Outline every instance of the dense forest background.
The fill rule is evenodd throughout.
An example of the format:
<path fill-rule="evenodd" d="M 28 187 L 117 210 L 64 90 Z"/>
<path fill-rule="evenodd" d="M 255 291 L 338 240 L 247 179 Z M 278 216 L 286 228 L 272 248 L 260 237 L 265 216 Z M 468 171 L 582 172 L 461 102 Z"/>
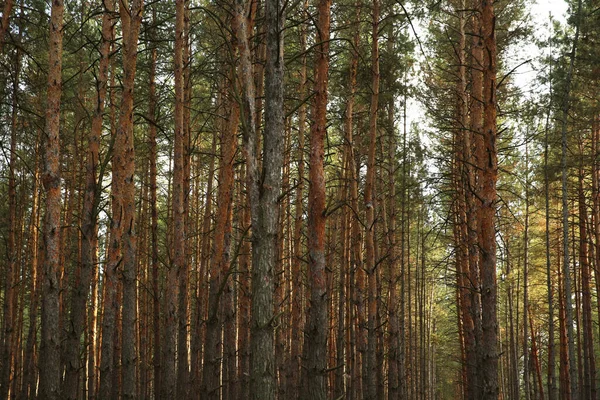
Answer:
<path fill-rule="evenodd" d="M 3 0 L 0 33 L 0 399 L 262 399 L 464 399 L 555 400 L 600 399 L 600 144 L 600 1 L 569 0 L 567 16 L 541 23 L 547 6 L 526 0 L 446 0 L 442 1 L 350 0 L 178 0 L 172 1 L 117 0 Z"/>

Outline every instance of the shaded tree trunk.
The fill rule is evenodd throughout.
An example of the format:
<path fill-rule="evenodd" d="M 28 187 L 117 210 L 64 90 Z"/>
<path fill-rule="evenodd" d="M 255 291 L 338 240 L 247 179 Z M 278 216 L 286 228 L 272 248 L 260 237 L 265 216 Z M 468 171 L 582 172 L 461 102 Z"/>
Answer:
<path fill-rule="evenodd" d="M 380 4 L 378 0 L 373 0 L 372 19 L 371 79 L 372 78 L 370 111 L 369 112 L 369 142 L 364 197 L 366 214 L 365 239 L 365 266 L 368 278 L 368 331 L 366 366 L 367 375 L 365 398 L 372 400 L 377 399 L 377 386 L 375 370 L 377 365 L 376 344 L 377 291 L 375 249 L 375 197 L 374 193 L 375 175 L 375 156 L 377 137 L 377 119 L 379 92 L 379 49 L 378 40 Z"/>
<path fill-rule="evenodd" d="M 480 239 L 479 243 L 480 251 L 482 324 L 481 361 L 482 391 L 482 399 L 497 399 L 499 395 L 498 374 L 498 363 L 499 353 L 497 344 L 498 338 L 497 303 L 496 260 L 495 219 L 496 185 L 498 171 L 496 141 L 497 130 L 496 121 L 496 48 L 494 4 L 492 0 L 483 0 L 482 7 L 482 32 L 485 50 L 483 76 L 483 106 L 484 110 L 483 129 L 483 145 L 477 149 L 481 172 L 481 190 L 478 196 L 481 200 L 480 219 Z"/>
<path fill-rule="evenodd" d="M 331 0 L 319 0 L 317 7 L 318 13 L 316 41 L 316 53 L 314 85 L 313 121 L 310 134 L 309 184 L 308 203 L 308 273 L 310 284 L 310 302 L 307 327 L 305 331 L 304 361 L 306 366 L 303 385 L 305 389 L 301 398 L 316 400 L 322 400 L 326 399 L 327 325 L 327 308 L 328 300 L 325 258 L 325 232 L 326 218 L 324 160 L 328 77 L 329 65 L 330 13 Z"/>
<path fill-rule="evenodd" d="M 115 140 L 115 151 L 113 162 L 117 167 L 117 176 L 113 176 L 113 181 L 120 180 L 122 200 L 120 211 L 123 219 L 121 224 L 122 232 L 123 295 L 122 318 L 122 395 L 124 399 L 134 399 L 136 392 L 136 349 L 137 303 L 137 290 L 136 279 L 137 275 L 136 256 L 137 236 L 135 228 L 135 157 L 133 127 L 133 101 L 139 31 L 142 18 L 143 0 L 132 0 L 131 6 L 121 3 L 119 9 L 122 24 L 123 36 L 123 88 L 118 127 Z"/>
<path fill-rule="evenodd" d="M 42 321 L 42 332 L 40 360 L 40 398 L 47 400 L 59 399 L 60 369 L 59 296 L 58 270 L 59 266 L 61 197 L 60 168 L 60 108 L 62 89 L 62 55 L 63 21 L 64 4 L 62 0 L 54 0 L 51 7 L 48 81 L 45 120 L 45 130 L 46 142 L 43 177 L 43 182 L 46 193 L 46 210 L 44 226 L 45 260 L 43 272 Z"/>

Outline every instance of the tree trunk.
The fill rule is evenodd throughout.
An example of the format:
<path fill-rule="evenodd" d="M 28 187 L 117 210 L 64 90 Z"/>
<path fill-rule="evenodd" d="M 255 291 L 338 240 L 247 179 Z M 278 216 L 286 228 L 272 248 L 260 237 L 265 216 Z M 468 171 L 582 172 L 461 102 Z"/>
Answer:
<path fill-rule="evenodd" d="M 182 288 L 178 286 L 178 278 L 185 270 L 185 227 L 183 203 L 184 191 L 184 137 L 183 114 L 183 53 L 184 39 L 183 35 L 185 4 L 184 0 L 176 0 L 174 72 L 175 80 L 175 109 L 174 118 L 175 124 L 173 153 L 174 157 L 173 177 L 171 201 L 173 226 L 172 239 L 172 264 L 166 275 L 165 292 L 166 308 L 164 376 L 165 395 L 170 398 L 175 396 L 184 398 L 182 377 L 176 367 L 177 358 L 178 330 L 178 318 L 177 305 L 178 293 Z"/>
<path fill-rule="evenodd" d="M 591 294 L 591 277 L 588 253 L 587 214 L 583 184 L 583 166 L 581 166 L 579 173 L 578 198 L 579 212 L 579 265 L 581 269 L 582 312 L 583 326 L 583 379 L 582 398 L 596 399 L 596 366 L 594 353 L 593 332 L 593 327 L 591 305 L 592 301 Z"/>
<path fill-rule="evenodd" d="M 483 0 L 482 9 L 482 32 L 485 50 L 483 80 L 483 106 L 484 110 L 483 129 L 483 146 L 477 148 L 481 171 L 481 190 L 478 195 L 481 200 L 480 219 L 480 239 L 479 243 L 480 253 L 482 324 L 482 333 L 481 352 L 482 400 L 497 399 L 499 395 L 498 374 L 498 362 L 499 354 L 497 346 L 498 331 L 497 312 L 496 255 L 495 224 L 496 183 L 498 171 L 496 141 L 497 128 L 496 123 L 496 52 L 495 19 L 493 0 Z"/>
<path fill-rule="evenodd" d="M 326 398 L 327 326 L 327 309 L 328 299 L 325 263 L 325 227 L 326 219 L 324 161 L 329 58 L 330 18 L 331 0 L 318 0 L 318 16 L 316 42 L 316 54 L 314 84 L 313 122 L 310 134 L 310 158 L 308 208 L 308 255 L 309 263 L 308 267 L 310 284 L 310 303 L 307 327 L 305 331 L 306 343 L 304 352 L 306 365 L 303 398 L 313 400 L 322 400 Z"/>
<path fill-rule="evenodd" d="M 136 337 L 137 315 L 136 254 L 137 236 L 135 228 L 135 159 L 133 125 L 133 102 L 139 30 L 142 18 L 143 0 L 132 0 L 131 7 L 121 2 L 119 9 L 122 24 L 123 36 L 123 92 L 115 143 L 115 152 L 112 164 L 117 166 L 118 173 L 113 177 L 113 181 L 120 180 L 122 200 L 121 209 L 122 221 L 121 225 L 122 231 L 123 296 L 122 321 L 122 395 L 124 399 L 134 399 L 136 394 Z"/>
<path fill-rule="evenodd" d="M 156 117 L 156 72 L 157 52 L 156 45 L 151 48 L 150 60 L 148 106 L 148 113 L 149 125 L 148 130 L 149 152 L 149 181 L 151 217 L 151 224 L 150 228 L 151 232 L 151 259 L 150 266 L 152 273 L 152 289 L 153 335 L 153 386 L 155 398 L 164 393 L 162 389 L 162 361 L 161 356 L 162 352 L 160 314 L 159 262 L 158 247 L 158 220 L 157 197 L 157 140 Z M 152 7 L 152 25 L 154 26 L 156 22 L 156 8 Z M 155 29 L 151 29 L 148 34 L 152 42 L 155 38 Z"/>
<path fill-rule="evenodd" d="M 368 372 L 367 377 L 365 399 L 375 400 L 377 396 L 377 385 L 375 371 L 377 363 L 376 350 L 376 339 L 377 293 L 375 249 L 375 198 L 374 194 L 375 172 L 375 155 L 377 136 L 377 119 L 379 92 L 379 47 L 378 42 L 379 20 L 379 0 L 373 0 L 372 21 L 371 78 L 372 76 L 371 99 L 369 117 L 369 142 L 364 197 L 366 214 L 365 239 L 365 266 L 368 278 L 368 331 L 366 367 Z"/>
<path fill-rule="evenodd" d="M 299 97 L 303 101 L 298 112 L 298 145 L 296 154 L 297 160 L 297 171 L 298 175 L 296 184 L 294 224 L 293 233 L 292 281 L 291 306 L 291 338 L 289 384 L 291 393 L 295 393 L 293 400 L 297 399 L 300 392 L 300 378 L 302 374 L 301 361 L 303 338 L 303 301 L 304 281 L 302 277 L 302 259 L 303 255 L 302 236 L 304 201 L 304 173 L 305 169 L 304 162 L 306 113 L 306 105 L 304 101 L 306 94 L 307 72 L 306 42 L 307 38 L 307 27 L 304 23 L 301 27 L 300 38 L 302 57 L 302 63 L 300 74 Z M 302 9 L 306 14 L 308 7 L 308 1 L 304 0 Z"/>
<path fill-rule="evenodd" d="M 546 116 L 544 139 L 544 186 L 545 208 L 545 244 L 546 266 L 546 283 L 548 310 L 548 371 L 547 376 L 548 400 L 556 400 L 555 352 L 554 327 L 554 291 L 552 283 L 552 277 L 550 249 L 550 189 L 548 164 L 549 150 L 549 124 L 551 107 L 549 107 Z M 550 98 L 552 98 L 552 85 L 550 88 Z"/>
<path fill-rule="evenodd" d="M 18 262 L 18 247 L 16 241 L 16 232 L 18 228 L 17 213 L 17 203 L 16 192 L 17 186 L 15 174 L 17 166 L 17 137 L 18 97 L 21 62 L 21 50 L 17 49 L 12 91 L 11 123 L 8 188 L 8 236 L 6 245 L 7 257 L 7 262 L 5 274 L 4 291 L 2 345 L 0 376 L 0 398 L 8 398 L 9 388 L 11 377 L 11 365 L 14 349 L 12 344 L 16 336 L 14 321 L 16 303 L 17 287 L 19 279 Z"/>
<path fill-rule="evenodd" d="M 42 332 L 40 362 L 40 398 L 46 400 L 59 400 L 60 368 L 59 296 L 59 286 L 57 273 L 59 267 L 61 196 L 60 171 L 60 108 L 62 89 L 62 57 L 63 19 L 64 5 L 62 0 L 54 0 L 51 7 L 49 57 L 49 61 L 45 123 L 46 148 L 45 152 L 43 181 L 46 192 L 46 210 L 44 226 L 45 255 L 42 306 Z"/>
<path fill-rule="evenodd" d="M 525 396 L 525 400 L 529 400 L 530 398 L 529 360 L 528 319 L 527 317 L 529 308 L 528 301 L 529 269 L 528 261 L 529 243 L 529 154 L 528 145 L 526 142 L 525 157 L 525 220 L 524 224 L 523 251 L 523 336 L 523 376 Z"/>

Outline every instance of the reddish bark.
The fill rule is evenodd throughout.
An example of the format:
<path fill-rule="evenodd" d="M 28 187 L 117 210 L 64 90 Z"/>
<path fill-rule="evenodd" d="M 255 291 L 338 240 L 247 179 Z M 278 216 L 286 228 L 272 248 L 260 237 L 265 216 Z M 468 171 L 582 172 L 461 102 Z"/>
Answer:
<path fill-rule="evenodd" d="M 310 303 L 307 327 L 305 331 L 306 339 L 304 358 L 306 363 L 303 398 L 314 400 L 324 400 L 326 396 L 326 386 L 327 318 L 327 309 L 328 299 L 325 263 L 325 224 L 326 226 L 324 159 L 326 124 L 327 93 L 328 81 L 329 59 L 330 17 L 331 0 L 319 0 L 317 7 L 318 11 L 318 16 L 316 40 L 316 53 L 314 85 L 313 121 L 310 134 L 310 142 L 308 210 L 308 274 L 310 282 Z"/>

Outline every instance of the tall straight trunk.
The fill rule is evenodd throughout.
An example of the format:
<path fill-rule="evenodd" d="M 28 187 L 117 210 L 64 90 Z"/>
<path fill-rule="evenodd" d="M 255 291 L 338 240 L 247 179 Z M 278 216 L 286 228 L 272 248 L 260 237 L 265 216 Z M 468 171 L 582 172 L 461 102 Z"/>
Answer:
<path fill-rule="evenodd" d="M 185 397 L 183 385 L 176 363 L 177 348 L 178 322 L 177 303 L 178 293 L 181 289 L 178 285 L 178 277 L 185 271 L 185 227 L 183 203 L 184 191 L 184 137 L 183 114 L 183 51 L 184 41 L 183 32 L 185 7 L 184 0 L 176 0 L 174 72 L 175 80 L 175 111 L 174 116 L 175 124 L 173 152 L 174 156 L 173 179 L 171 200 L 173 228 L 172 235 L 173 263 L 167 273 L 165 287 L 165 298 L 166 306 L 164 377 L 165 395 L 170 398 L 175 396 L 180 397 Z"/>
<path fill-rule="evenodd" d="M 355 21 L 352 56 L 349 68 L 349 94 L 346 106 L 344 126 L 345 139 L 349 154 L 350 205 L 354 212 L 350 220 L 350 234 L 352 238 L 352 243 L 350 247 L 350 271 L 349 282 L 352 292 L 352 301 L 350 307 L 352 317 L 351 321 L 353 326 L 350 343 L 354 344 L 349 392 L 357 399 L 362 393 L 361 370 L 362 357 L 365 353 L 366 340 L 362 324 L 364 317 L 363 299 L 364 295 L 364 269 L 362 265 L 362 233 L 361 222 L 359 218 L 359 185 L 358 170 L 359 156 L 354 147 L 354 109 L 357 84 L 358 62 L 359 57 L 358 48 L 360 40 L 360 33 L 361 1 L 357 0 L 355 4 Z"/>
<path fill-rule="evenodd" d="M 482 97 L 484 110 L 483 127 L 483 145 L 478 148 L 479 169 L 481 167 L 481 190 L 478 194 L 481 202 L 479 223 L 480 227 L 480 238 L 479 243 L 480 255 L 482 322 L 481 358 L 482 400 L 497 399 L 499 395 L 498 374 L 498 364 L 499 354 L 497 342 L 498 338 L 497 303 L 496 260 L 495 219 L 496 185 L 498 171 L 496 141 L 497 137 L 496 104 L 496 48 L 494 4 L 492 0 L 482 0 L 482 32 L 484 44 L 483 93 Z"/>
<path fill-rule="evenodd" d="M 528 301 L 529 267 L 528 263 L 529 241 L 529 152 L 527 143 L 526 142 L 525 157 L 525 220 L 524 224 L 523 251 L 523 332 L 523 376 L 525 396 L 526 400 L 530 400 L 529 356 L 528 323 L 527 317 L 529 308 Z"/>
<path fill-rule="evenodd" d="M 220 395 L 220 377 L 222 354 L 222 325 L 220 309 L 220 301 L 226 285 L 226 280 L 229 279 L 230 257 L 231 211 L 234 180 L 234 166 L 237 143 L 236 135 L 240 116 L 240 109 L 238 104 L 234 99 L 234 86 L 230 85 L 226 103 L 229 111 L 228 120 L 224 125 L 221 134 L 221 155 L 218 181 L 219 183 L 217 196 L 219 207 L 217 211 L 211 255 L 210 266 L 210 282 L 208 304 L 208 318 L 206 322 L 206 334 L 204 358 L 202 393 L 210 399 L 218 399 Z M 230 78 L 234 76 L 233 71 Z"/>
<path fill-rule="evenodd" d="M 310 303 L 307 327 L 305 331 L 306 343 L 304 347 L 305 375 L 303 398 L 314 400 L 324 400 L 326 396 L 327 334 L 327 309 L 328 299 L 325 263 L 325 244 L 326 206 L 325 202 L 326 190 L 324 171 L 327 96 L 329 60 L 330 16 L 331 0 L 319 0 L 317 7 L 318 15 L 316 41 L 316 54 L 314 84 L 313 123 L 311 127 L 310 138 L 308 213 L 308 274 L 310 282 Z"/>
<path fill-rule="evenodd" d="M 559 398 L 566 400 L 571 400 L 570 381 L 569 366 L 570 362 L 568 354 L 568 345 L 566 321 L 565 299 L 564 292 L 564 280 L 560 264 L 561 260 L 560 256 L 563 254 L 559 254 L 558 260 L 558 285 L 559 307 L 558 313 L 559 319 L 559 356 L 560 362 L 559 375 L 560 389 Z"/>
<path fill-rule="evenodd" d="M 338 298 L 337 307 L 337 322 L 335 344 L 336 348 L 335 353 L 335 377 L 333 383 L 333 398 L 339 398 L 345 396 L 345 392 L 344 375 L 346 371 L 344 348 L 346 347 L 345 332 L 347 328 L 346 321 L 347 296 L 346 277 L 348 269 L 348 250 L 349 246 L 348 227 L 349 210 L 345 207 L 339 215 L 340 226 L 339 231 L 339 242 L 341 245 L 339 267 L 339 275 L 337 285 Z M 344 185 L 338 189 L 338 201 L 343 201 L 348 198 L 348 181 L 350 161 L 351 154 L 346 145 L 343 150 L 342 161 L 342 170 L 341 172 Z"/>
<path fill-rule="evenodd" d="M 31 235 L 30 240 L 31 260 L 30 264 L 31 272 L 31 279 L 29 309 L 29 325 L 24 353 L 24 368 L 21 392 L 21 398 L 36 398 L 35 348 L 37 340 L 38 312 L 39 296 L 42 274 L 39 273 L 40 255 L 39 230 L 35 228 L 39 226 L 40 206 L 39 180 L 40 176 L 40 167 L 39 156 L 41 132 L 39 130 L 36 145 L 33 180 L 30 223 L 30 227 Z"/>
<path fill-rule="evenodd" d="M 478 398 L 482 396 L 481 367 L 481 349 L 482 334 L 480 258 L 480 232 L 481 204 L 472 191 L 481 191 L 481 173 L 478 149 L 484 152 L 483 123 L 483 70 L 484 66 L 483 55 L 483 39 L 481 15 L 482 11 L 482 3 L 478 0 L 474 0 L 474 8 L 478 11 L 473 18 L 473 26 L 471 51 L 472 55 L 471 66 L 472 83 L 471 88 L 471 113 L 470 126 L 471 130 L 466 147 L 470 153 L 467 159 L 470 166 L 468 170 L 468 184 L 469 192 L 468 201 L 469 263 L 469 278 L 471 290 L 471 313 L 474 328 L 473 337 L 474 338 L 472 351 L 473 357 L 470 361 L 471 365 L 475 372 L 471 384 L 474 396 Z"/>
<path fill-rule="evenodd" d="M 105 0 L 102 21 L 102 41 L 100 47 L 100 58 L 97 85 L 97 101 L 88 138 L 88 143 L 86 173 L 86 185 L 85 189 L 81 232 L 82 236 L 81 251 L 81 262 L 71 294 L 71 314 L 68 326 L 66 352 L 66 370 L 62 396 L 67 399 L 76 399 L 78 395 L 78 381 L 83 370 L 80 359 L 81 349 L 81 336 L 84 330 L 86 311 L 86 305 L 94 269 L 97 249 L 97 219 L 101 185 L 105 164 L 100 165 L 99 154 L 108 78 L 108 70 L 110 58 L 110 44 L 114 37 L 114 31 L 111 15 L 114 11 L 114 5 L 112 0 Z"/>
<path fill-rule="evenodd" d="M 149 153 L 149 193 L 151 213 L 151 224 L 150 228 L 151 232 L 151 260 L 150 265 L 152 276 L 152 288 L 153 338 L 153 386 L 155 397 L 163 393 L 162 388 L 162 363 L 161 356 L 162 352 L 160 316 L 159 260 L 158 247 L 158 220 L 157 197 L 157 140 L 156 117 L 156 73 L 157 49 L 154 45 L 151 50 L 150 59 L 148 106 L 148 114 L 149 124 L 148 131 Z M 156 8 L 152 7 L 152 27 L 156 22 Z M 150 29 L 148 34 L 152 42 L 155 37 L 155 29 Z"/>
<path fill-rule="evenodd" d="M 569 385 L 569 389 L 571 400 L 578 400 L 578 393 L 577 370 L 576 366 L 573 310 L 572 306 L 569 247 L 569 224 L 568 191 L 567 178 L 568 174 L 567 161 L 567 122 L 570 104 L 570 92 L 574 67 L 576 52 L 579 36 L 579 29 L 581 14 L 581 5 L 582 1 L 578 0 L 576 19 L 576 28 L 571 50 L 569 67 L 567 75 L 561 117 L 561 156 L 562 178 L 562 212 L 563 234 L 563 272 L 564 286 L 563 291 L 566 314 L 566 322 L 568 346 L 569 370 L 570 379 Z"/>
<path fill-rule="evenodd" d="M 303 102 L 298 111 L 298 147 L 296 152 L 297 162 L 297 178 L 294 209 L 295 209 L 293 234 L 292 241 L 293 246 L 292 269 L 291 318 L 291 334 L 290 367 L 288 382 L 290 386 L 290 393 L 300 393 L 301 360 L 303 336 L 303 292 L 304 288 L 302 276 L 302 259 L 303 255 L 302 238 L 304 194 L 304 174 L 305 170 L 304 159 L 306 116 L 306 105 L 304 101 L 306 95 L 307 73 L 307 60 L 306 53 L 307 28 L 306 24 L 301 24 L 300 41 L 302 56 L 302 65 L 300 71 L 299 97 Z M 308 1 L 304 0 L 302 9 L 306 14 L 308 7 Z M 294 400 L 299 396 L 295 395 Z"/>
<path fill-rule="evenodd" d="M 122 200 L 121 206 L 122 224 L 122 261 L 123 271 L 122 276 L 123 286 L 122 327 L 122 395 L 124 399 L 133 399 L 136 394 L 136 329 L 137 321 L 136 254 L 137 236 L 135 228 L 135 157 L 133 127 L 133 101 L 139 31 L 142 18 L 143 0 L 132 0 L 131 7 L 124 3 L 120 3 L 119 12 L 122 24 L 123 36 L 123 90 L 115 142 L 115 151 L 113 162 L 117 169 L 117 173 L 113 180 L 120 180 Z"/>
<path fill-rule="evenodd" d="M 554 291 L 552 283 L 552 277 L 550 249 L 550 189 L 548 163 L 549 151 L 549 130 L 550 112 L 551 108 L 549 105 L 546 117 L 544 139 L 544 154 L 543 158 L 544 170 L 544 187 L 545 209 L 545 245 L 546 267 L 546 283 L 548 310 L 548 339 L 547 382 L 548 400 L 556 400 L 556 396 L 555 353 L 555 349 L 554 336 L 555 332 L 554 317 Z M 552 98 L 552 85 L 550 91 L 550 98 Z"/>
<path fill-rule="evenodd" d="M 3 322 L 0 376 L 0 398 L 7 398 L 11 379 L 11 361 L 13 357 L 14 350 L 12 343 L 15 338 L 15 306 L 19 276 L 18 265 L 18 247 L 16 242 L 17 220 L 17 185 L 15 173 L 17 166 L 17 137 L 18 97 L 21 62 L 21 50 L 17 48 L 12 91 L 11 123 L 8 190 L 8 206 L 9 210 L 8 225 L 8 236 L 6 245 L 7 257 L 4 286 Z"/>
<path fill-rule="evenodd" d="M 579 214 L 579 265 L 581 269 L 582 314 L 583 326 L 583 379 L 582 398 L 596 399 L 596 367 L 594 351 L 593 331 L 592 312 L 591 307 L 592 300 L 591 287 L 591 277 L 588 253 L 587 210 L 585 201 L 586 199 L 583 184 L 584 176 L 582 165 L 579 172 L 578 198 Z"/>
<path fill-rule="evenodd" d="M 532 341 L 532 347 L 531 351 L 532 357 L 532 363 L 534 367 L 536 376 L 537 388 L 538 393 L 536 397 L 540 400 L 544 400 L 544 393 L 541 369 L 536 338 L 533 325 L 533 319 L 531 309 L 528 310 L 529 323 Z"/>
<path fill-rule="evenodd" d="M 213 199 L 213 186 L 215 167 L 217 135 L 213 133 L 211 148 L 211 156 L 209 164 L 204 209 L 201 232 L 202 236 L 200 244 L 201 249 L 200 256 L 200 263 L 198 277 L 199 287 L 196 293 L 195 312 L 192 329 L 196 333 L 192 338 L 192 389 L 200 393 L 202 382 L 201 376 L 202 370 L 202 353 L 203 335 L 202 322 L 206 309 L 205 305 L 206 279 L 211 250 L 210 232 L 212 215 Z M 219 94 L 217 104 L 221 105 L 222 102 Z"/>
<path fill-rule="evenodd" d="M 374 194 L 375 174 L 375 156 L 377 136 L 377 119 L 379 92 L 379 49 L 378 40 L 380 4 L 378 0 L 373 0 L 372 21 L 371 78 L 372 76 L 371 98 L 369 116 L 369 142 L 364 197 L 366 214 L 365 239 L 365 265 L 368 277 L 368 331 L 366 368 L 368 372 L 367 377 L 365 399 L 375 400 L 377 396 L 377 385 L 375 371 L 377 363 L 376 350 L 376 339 L 377 293 L 375 249 L 375 198 Z"/>
<path fill-rule="evenodd" d="M 478 282 L 471 280 L 476 275 L 474 266 L 469 264 L 473 260 L 472 253 L 476 247 L 474 237 L 477 232 L 471 229 L 474 225 L 472 209 L 472 194 L 470 190 L 473 179 L 473 168 L 469 164 L 471 157 L 471 134 L 468 129 L 469 125 L 468 110 L 466 58 L 466 39 L 464 10 L 459 13 L 459 30 L 460 34 L 458 54 L 459 68 L 459 79 L 457 83 L 457 116 L 459 123 L 456 142 L 457 154 L 457 199 L 459 231 L 457 234 L 459 238 L 459 246 L 457 250 L 460 256 L 459 287 L 461 303 L 461 317 L 465 356 L 465 373 L 464 392 L 466 400 L 475 398 L 476 388 L 476 343 L 474 318 L 478 315 L 472 311 L 475 306 L 474 298 L 477 295 L 473 286 Z M 461 4 L 461 9 L 465 9 L 465 0 Z"/>
<path fill-rule="evenodd" d="M 281 172 L 283 161 L 285 118 L 283 107 L 283 25 L 285 18 L 284 10 L 276 0 L 267 0 L 265 4 L 266 53 L 265 76 L 265 119 L 262 172 L 260 178 L 257 173 L 258 158 L 249 146 L 256 146 L 257 140 L 255 106 L 253 98 L 254 92 L 251 76 L 250 53 L 245 22 L 242 17 L 239 1 L 237 16 L 240 22 L 241 63 L 243 79 L 245 79 L 244 110 L 247 116 L 245 148 L 247 160 L 247 170 L 251 204 L 252 234 L 252 305 L 250 340 L 251 359 L 250 374 L 250 399 L 274 399 L 276 387 L 274 333 L 273 325 L 274 311 L 273 297 L 274 293 L 275 268 L 277 261 L 277 238 L 279 214 L 278 199 L 282 184 Z"/>
<path fill-rule="evenodd" d="M 183 13 L 183 25 L 176 34 L 176 41 L 181 41 L 178 47 L 182 47 L 180 69 L 182 74 L 177 85 L 181 93 L 176 95 L 181 103 L 179 107 L 181 127 L 176 134 L 181 134 L 182 159 L 183 159 L 181 190 L 175 190 L 181 197 L 181 215 L 176 218 L 175 229 L 180 223 L 182 230 L 176 233 L 177 239 L 183 242 L 175 247 L 178 253 L 183 248 L 182 255 L 177 266 L 179 283 L 178 303 L 177 307 L 178 315 L 177 320 L 178 324 L 177 345 L 177 398 L 188 398 L 189 385 L 188 339 L 189 329 L 189 295 L 190 263 L 191 247 L 188 241 L 189 220 L 190 178 L 191 163 L 190 134 L 191 124 L 190 107 L 191 92 L 190 81 L 190 49 L 188 41 L 189 37 L 189 1 L 183 0 L 183 7 L 177 2 L 177 24 L 181 24 L 179 13 Z"/>
<path fill-rule="evenodd" d="M 40 398 L 50 400 L 59 399 L 60 369 L 59 295 L 58 270 L 59 266 L 61 198 L 60 167 L 60 108 L 62 89 L 62 56 L 63 20 L 64 4 L 62 0 L 54 0 L 51 7 L 48 80 L 47 81 L 47 95 L 45 119 L 45 131 L 46 143 L 44 163 L 43 182 L 46 193 L 46 211 L 44 225 L 45 259 L 43 274 L 42 319 L 42 331 L 40 361 Z"/>
<path fill-rule="evenodd" d="M 387 104 L 388 122 L 388 141 L 389 163 L 388 182 L 389 186 L 388 205 L 389 220 L 387 238 L 389 249 L 389 261 L 387 274 L 389 278 L 389 293 L 387 301 L 389 327 L 388 344 L 388 380 L 387 384 L 388 396 L 391 400 L 399 399 L 399 358 L 401 353 L 399 347 L 398 289 L 398 285 L 400 278 L 397 259 L 397 202 L 396 195 L 397 149 L 397 140 L 395 126 L 395 105 L 392 97 Z M 393 25 L 390 23 L 390 31 L 387 44 L 389 53 L 392 54 L 394 47 L 394 36 Z"/>
<path fill-rule="evenodd" d="M 593 211 L 592 209 L 593 232 L 595 239 L 595 246 L 592 247 L 594 263 L 594 275 L 596 287 L 596 292 L 600 294 L 600 196 L 598 178 L 598 142 L 600 139 L 600 117 L 595 117 L 592 123 L 592 155 L 593 159 L 591 175 L 592 175 Z M 597 300 L 598 315 L 600 315 L 600 296 Z M 598 391 L 600 392 L 600 386 L 598 383 L 594 383 Z M 597 374 L 597 379 L 600 380 L 600 374 Z M 600 393 L 597 394 L 600 398 Z"/>
<path fill-rule="evenodd" d="M 121 201 L 119 180 L 114 179 L 115 174 L 113 170 L 113 178 L 111 184 L 111 215 L 109 231 L 107 242 L 107 258 L 103 273 L 103 291 L 100 353 L 99 384 L 98 391 L 100 399 L 109 399 L 111 395 L 114 358 L 114 341 L 119 304 L 117 300 L 117 268 L 120 262 L 121 242 L 122 231 L 120 213 Z M 114 89 L 111 89 L 109 97 L 110 111 L 110 121 L 111 141 L 115 141 L 116 130 Z M 110 88 L 114 87 L 114 63 L 111 67 Z"/>
<path fill-rule="evenodd" d="M 407 242 L 408 230 L 408 221 L 406 209 L 407 197 L 408 192 L 407 188 L 409 164 L 407 149 L 407 136 L 408 132 L 407 125 L 407 96 L 405 92 L 403 99 L 403 115 L 402 152 L 401 199 L 401 218 L 400 225 L 401 229 L 400 248 L 400 302 L 399 318 L 400 322 L 399 331 L 400 341 L 399 346 L 400 350 L 399 359 L 399 388 L 400 398 L 406 398 L 408 393 L 406 357 L 406 299 L 407 267 L 409 255 Z"/>

